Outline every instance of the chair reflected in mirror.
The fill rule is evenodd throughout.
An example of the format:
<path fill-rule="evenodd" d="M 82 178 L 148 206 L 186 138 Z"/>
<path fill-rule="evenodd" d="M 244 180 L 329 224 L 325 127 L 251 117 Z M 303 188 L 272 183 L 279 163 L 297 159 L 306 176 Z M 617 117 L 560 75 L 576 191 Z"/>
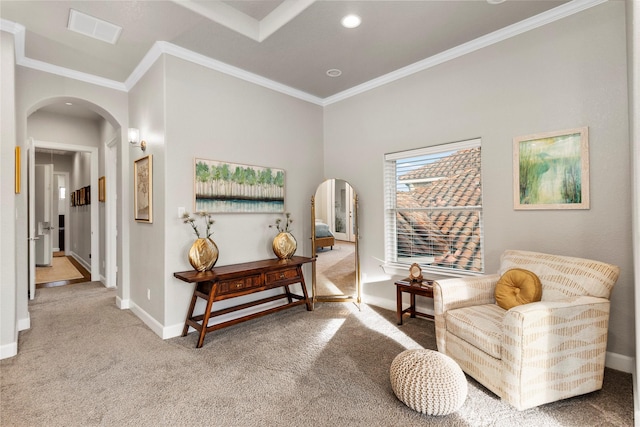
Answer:
<path fill-rule="evenodd" d="M 313 265 L 312 296 L 313 305 L 317 302 L 354 302 L 359 307 L 361 298 L 357 229 L 357 195 L 351 186 L 346 181 L 338 179 L 328 179 L 319 186 L 311 200 L 312 250 L 316 261 Z"/>

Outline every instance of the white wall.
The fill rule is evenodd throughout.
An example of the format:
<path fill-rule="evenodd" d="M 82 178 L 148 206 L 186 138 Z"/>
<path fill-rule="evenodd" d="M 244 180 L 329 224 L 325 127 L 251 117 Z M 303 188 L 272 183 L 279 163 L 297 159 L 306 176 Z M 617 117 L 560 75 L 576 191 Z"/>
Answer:
<path fill-rule="evenodd" d="M 100 120 L 99 123 L 99 157 L 101 160 L 99 163 L 99 170 L 98 177 L 106 177 L 106 169 L 107 155 L 105 145 L 110 143 L 114 139 L 118 139 L 118 129 L 115 129 L 110 123 L 105 120 Z M 106 239 L 109 234 L 113 234 L 115 230 L 110 230 L 110 233 L 106 233 L 107 221 L 106 215 L 107 215 L 106 202 L 99 202 L 100 240 L 100 252 L 101 256 L 100 269 L 100 274 L 104 281 L 106 275 L 107 249 Z M 115 185 L 114 176 L 109 176 L 109 185 Z M 108 203 L 118 203 L 110 198 Z M 115 223 L 109 227 L 115 228 Z M 114 279 L 111 283 L 117 283 Z M 106 191 L 106 183 L 105 188 Z"/>
<path fill-rule="evenodd" d="M 89 270 L 91 265 L 91 235 L 92 213 L 90 204 L 80 205 L 70 208 L 70 222 L 71 232 L 69 246 L 73 256 Z M 72 191 L 91 185 L 91 154 L 84 152 L 76 152 L 73 156 L 73 170 L 70 179 L 71 182 L 70 187 Z M 92 185 L 91 192 L 98 190 L 96 185 Z M 105 257 L 101 254 L 102 260 Z"/>
<path fill-rule="evenodd" d="M 380 298 L 390 302 L 394 300 L 393 278 L 384 274 L 375 258 L 384 258 L 383 223 L 382 161 L 384 153 L 416 148 L 478 137 L 482 138 L 482 151 L 485 259 L 487 272 L 497 271 L 501 251 L 509 248 L 524 249 L 590 258 L 620 265 L 621 276 L 613 292 L 608 351 L 628 356 L 634 356 L 633 269 L 631 239 L 630 172 L 626 73 L 625 2 L 609 2 L 578 14 L 344 101 L 328 106 L 325 110 L 325 171 L 328 176 L 341 176 L 352 184 L 360 196 L 361 255 L 364 275 L 364 300 Z M 514 211 L 512 198 L 512 139 L 517 136 L 572 128 L 589 126 L 591 203 L 590 210 L 560 211 Z"/>
<path fill-rule="evenodd" d="M 85 146 L 98 147 L 100 142 L 99 121 L 83 118 L 48 112 L 39 110 L 30 115 L 27 120 L 28 135 L 36 140 Z"/>
<path fill-rule="evenodd" d="M 636 356 L 634 374 L 634 395 L 635 425 L 640 427 L 640 401 L 638 383 L 638 377 L 640 362 L 637 356 L 637 347 L 640 343 L 640 319 L 637 315 L 637 311 L 640 306 L 640 119 L 638 115 L 640 111 L 640 55 L 637 51 L 640 47 L 640 8 L 637 1 L 626 0 L 627 10 L 627 28 L 628 76 L 629 86 L 630 124 L 631 156 L 633 168 L 632 196 L 633 216 L 633 236 L 635 279 L 635 298 L 636 316 L 635 321 L 636 331 Z"/>
<path fill-rule="evenodd" d="M 4 159 L 0 166 L 0 191 L 2 198 L 0 205 L 0 358 L 11 357 L 17 353 L 18 326 L 17 311 L 16 260 L 16 220 L 15 169 L 14 154 L 17 143 L 15 121 L 15 57 L 13 36 L 8 33 L 0 31 L 0 94 L 0 120 L 2 124 L 0 128 L 0 158 Z M 26 191 L 23 181 L 21 191 Z"/>
<path fill-rule="evenodd" d="M 322 108 L 247 82 L 171 57 L 166 57 L 166 87 L 167 93 L 164 180 L 166 187 L 164 198 L 165 240 L 166 244 L 165 257 L 159 265 L 164 265 L 166 326 L 182 329 L 193 287 L 172 277 L 173 272 L 191 269 L 186 254 L 195 237 L 191 229 L 178 218 L 178 207 L 184 207 L 192 213 L 194 202 L 194 157 L 285 169 L 285 209 L 294 217 L 293 233 L 298 243 L 297 255 L 310 255 L 310 200 L 322 178 Z M 220 250 L 218 266 L 275 257 L 270 246 L 275 233 L 268 226 L 279 216 L 274 214 L 216 214 L 214 218 L 214 238 Z"/>
<path fill-rule="evenodd" d="M 148 142 L 147 154 L 153 155 L 153 224 L 130 222 L 131 254 L 144 253 L 144 257 L 131 261 L 131 303 L 137 312 L 160 336 L 173 336 L 181 333 L 193 287 L 172 277 L 174 272 L 191 269 L 187 259 L 188 250 L 195 238 L 191 229 L 178 218 L 178 206 L 193 213 L 194 197 L 194 157 L 286 169 L 286 210 L 291 212 L 295 220 L 294 231 L 298 241 L 298 254 L 310 254 L 310 199 L 321 179 L 322 163 L 322 108 L 170 56 L 163 56 L 130 92 L 130 123 L 140 129 L 141 137 Z M 270 247 L 273 234 L 268 226 L 278 216 L 271 214 L 215 214 L 214 237 L 220 251 L 218 266 L 273 257 Z M 239 301 L 217 303 L 218 307 L 235 304 Z M 148 289 L 152 299 L 146 298 Z"/>
<path fill-rule="evenodd" d="M 160 324 L 164 324 L 164 285 L 165 279 L 163 266 L 165 255 L 164 212 L 165 176 L 164 160 L 165 156 L 165 111 L 166 107 L 164 58 L 160 58 L 129 93 L 129 117 L 131 126 L 140 129 L 140 139 L 147 141 L 147 149 L 144 153 L 138 148 L 129 148 L 132 161 L 128 167 L 133 178 L 133 161 L 148 155 L 152 155 L 152 219 L 152 223 L 134 222 L 133 211 L 124 220 L 129 222 L 130 230 L 126 244 L 130 244 L 131 258 L 131 284 L 130 295 L 131 305 L 139 316 L 147 315 Z M 133 191 L 127 196 L 133 207 Z M 133 183 L 129 182 L 127 186 L 133 189 Z"/>

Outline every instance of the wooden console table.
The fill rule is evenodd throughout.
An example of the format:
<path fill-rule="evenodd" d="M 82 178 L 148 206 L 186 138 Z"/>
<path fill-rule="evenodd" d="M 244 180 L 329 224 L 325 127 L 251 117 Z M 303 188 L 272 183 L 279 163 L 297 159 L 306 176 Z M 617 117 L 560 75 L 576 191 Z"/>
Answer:
<path fill-rule="evenodd" d="M 174 273 L 174 277 L 189 283 L 196 283 L 183 330 L 182 336 L 186 336 L 190 326 L 199 331 L 199 337 L 196 348 L 202 347 L 206 333 L 295 306 L 305 304 L 309 312 L 312 308 L 306 288 L 302 271 L 302 265 L 309 262 L 315 262 L 314 258 L 295 256 L 288 260 L 273 259 L 216 267 L 209 271 L 199 272 L 194 270 Z M 214 302 L 251 294 L 280 287 L 284 287 L 284 293 L 264 298 L 216 311 L 211 311 Z M 217 324 L 208 326 L 209 319 L 213 317 L 244 309 L 269 302 L 278 300 L 284 298 L 288 299 L 286 304 L 271 308 Z M 195 316 L 193 314 L 198 297 L 208 301 L 204 314 Z M 302 288 L 302 296 L 291 292 L 288 285 L 300 283 Z"/>

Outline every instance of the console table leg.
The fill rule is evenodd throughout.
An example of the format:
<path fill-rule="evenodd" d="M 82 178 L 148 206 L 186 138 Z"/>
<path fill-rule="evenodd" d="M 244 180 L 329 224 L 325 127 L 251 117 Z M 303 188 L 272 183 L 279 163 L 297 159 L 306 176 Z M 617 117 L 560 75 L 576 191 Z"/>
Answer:
<path fill-rule="evenodd" d="M 217 282 L 212 284 L 210 292 L 208 296 L 207 305 L 205 311 L 203 315 L 202 325 L 198 341 L 196 348 L 201 348 L 203 344 L 204 338 L 207 332 L 207 328 L 210 317 L 213 300 L 217 290 Z"/>
<path fill-rule="evenodd" d="M 301 266 L 298 266 L 297 269 L 298 276 L 300 277 L 300 282 L 303 295 L 305 300 L 307 311 L 312 311 L 313 309 L 312 303 L 309 299 L 307 290 L 303 275 Z"/>
<path fill-rule="evenodd" d="M 293 301 L 291 294 L 292 295 L 290 290 L 289 285 L 284 285 L 285 290 L 287 297 L 288 302 L 290 305 Z"/>
<path fill-rule="evenodd" d="M 197 295 L 196 294 L 199 284 L 196 283 L 190 305 L 188 310 L 184 328 L 183 329 L 182 335 L 183 337 L 187 335 L 188 333 L 189 325 L 187 321 L 192 318 L 193 314 L 193 313 L 197 299 Z"/>

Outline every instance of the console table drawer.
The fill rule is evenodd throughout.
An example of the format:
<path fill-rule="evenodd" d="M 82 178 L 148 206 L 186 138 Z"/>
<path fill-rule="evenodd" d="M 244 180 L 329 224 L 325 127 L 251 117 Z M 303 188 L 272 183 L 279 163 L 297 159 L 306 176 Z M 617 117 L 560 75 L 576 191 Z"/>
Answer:
<path fill-rule="evenodd" d="M 295 279 L 299 277 L 298 272 L 296 268 L 292 268 L 269 273 L 266 274 L 266 281 L 267 285 L 280 281 L 284 280 Z"/>
<path fill-rule="evenodd" d="M 262 286 L 261 275 L 256 275 L 252 276 L 234 279 L 220 281 L 218 285 L 218 294 L 227 294 L 237 292 L 244 289 L 248 289 Z"/>

